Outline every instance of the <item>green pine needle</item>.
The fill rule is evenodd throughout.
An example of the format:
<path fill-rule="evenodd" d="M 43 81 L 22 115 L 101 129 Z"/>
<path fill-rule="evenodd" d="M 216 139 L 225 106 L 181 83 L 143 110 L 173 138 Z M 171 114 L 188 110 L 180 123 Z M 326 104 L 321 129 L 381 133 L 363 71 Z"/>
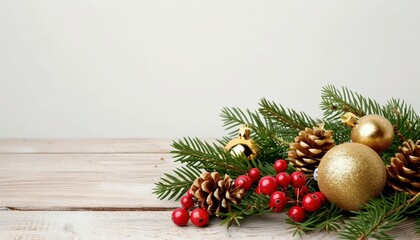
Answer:
<path fill-rule="evenodd" d="M 360 117 L 369 114 L 376 114 L 383 115 L 383 110 L 379 103 L 369 98 L 363 96 L 344 87 L 342 87 L 341 91 L 335 87 L 331 85 L 326 85 L 322 90 L 322 99 L 321 108 L 324 112 L 324 117 L 326 120 L 333 121 L 338 119 L 347 112 L 351 112 Z"/>
<path fill-rule="evenodd" d="M 173 199 L 177 200 L 188 191 L 196 177 L 201 173 L 195 168 L 181 167 L 173 170 L 173 174 L 165 174 L 164 173 L 165 177 L 160 178 L 160 182 L 155 183 L 155 187 L 152 192 L 157 195 L 158 199 L 162 200 L 166 198 L 169 199 Z"/>
<path fill-rule="evenodd" d="M 278 124 L 279 126 L 285 134 L 292 134 L 292 140 L 300 130 L 303 130 L 308 127 L 312 127 L 317 125 L 320 121 L 312 118 L 303 112 L 298 112 L 294 110 L 285 108 L 282 106 L 273 102 L 271 102 L 263 98 L 260 102 L 260 107 L 259 112 L 265 117 L 272 120 L 272 122 Z"/>
<path fill-rule="evenodd" d="M 390 99 L 383 109 L 384 117 L 388 119 L 395 127 L 398 132 L 396 133 L 398 134 L 397 139 L 401 142 L 409 139 L 416 140 L 420 138 L 420 119 L 412 107 L 412 106 L 399 99 Z"/>
<path fill-rule="evenodd" d="M 256 194 L 253 190 L 243 198 L 240 204 L 236 205 L 231 205 L 231 212 L 227 213 L 220 214 L 222 218 L 222 225 L 226 225 L 229 229 L 234 223 L 238 226 L 240 226 L 240 223 L 245 217 L 261 215 L 272 211 L 268 206 L 269 201 L 269 197 L 261 194 Z"/>
<path fill-rule="evenodd" d="M 225 151 L 224 147 L 215 143 L 211 144 L 196 138 L 186 138 L 173 143 L 172 146 L 175 149 L 170 153 L 174 154 L 175 161 L 183 163 L 192 168 L 203 169 L 210 172 L 215 171 L 219 172 L 221 174 L 228 174 L 232 177 L 235 177 L 246 172 L 249 168 L 249 163 L 244 156 L 232 156 L 229 152 Z"/>
<path fill-rule="evenodd" d="M 309 214 L 304 222 L 295 222 L 287 218 L 285 222 L 291 225 L 289 229 L 293 232 L 293 236 L 298 235 L 301 237 L 308 232 L 316 230 L 324 230 L 328 232 L 331 231 L 337 232 L 341 227 L 339 222 L 343 220 L 343 216 L 340 209 L 333 204 L 328 204 L 317 211 L 313 213 Z"/>
<path fill-rule="evenodd" d="M 355 212 L 352 212 L 356 215 L 351 218 L 350 222 L 346 223 L 345 229 L 340 234 L 341 237 L 345 239 L 366 239 L 370 238 L 383 239 L 394 239 L 394 236 L 389 235 L 389 231 L 406 220 L 408 211 L 413 207 L 417 207 L 420 202 L 420 193 L 410 199 L 408 194 L 399 192 L 395 192 L 392 196 L 386 196 L 382 195 L 378 198 L 372 200 L 366 205 L 364 210 Z"/>

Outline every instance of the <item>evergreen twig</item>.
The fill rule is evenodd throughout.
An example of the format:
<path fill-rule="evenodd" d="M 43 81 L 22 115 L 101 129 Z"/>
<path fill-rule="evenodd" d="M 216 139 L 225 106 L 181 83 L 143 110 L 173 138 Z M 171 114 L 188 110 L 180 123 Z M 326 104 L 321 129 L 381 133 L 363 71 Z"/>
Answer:
<path fill-rule="evenodd" d="M 396 192 L 391 196 L 387 196 L 381 195 L 381 197 L 372 200 L 365 206 L 365 210 L 356 212 L 353 212 L 355 215 L 350 222 L 347 223 L 345 229 L 340 234 L 340 236 L 346 239 L 366 239 L 370 238 L 385 239 L 392 239 L 394 238 L 387 233 L 392 229 L 399 224 L 406 220 L 407 216 L 406 215 L 408 210 L 412 207 L 420 203 L 420 194 L 418 194 L 412 198 L 409 199 L 409 195 L 405 193 Z"/>
<path fill-rule="evenodd" d="M 344 87 L 342 87 L 341 91 L 332 85 L 326 85 L 322 90 L 322 99 L 321 108 L 324 112 L 324 118 L 328 120 L 335 120 L 340 118 L 343 114 L 347 112 L 351 112 L 360 117 L 369 114 L 376 114 L 383 115 L 383 110 L 379 103 L 369 98 L 363 96 Z"/>
<path fill-rule="evenodd" d="M 220 146 L 215 143 L 211 144 L 196 138 L 186 138 L 173 143 L 172 146 L 175 149 L 170 153 L 174 154 L 175 161 L 178 162 L 185 163 L 188 167 L 202 169 L 209 171 L 217 171 L 222 174 L 226 173 L 234 177 L 249 170 L 249 164 L 244 156 L 239 156 L 235 157 L 225 151 L 223 146 Z"/>
<path fill-rule="evenodd" d="M 307 216 L 307 219 L 303 222 L 296 222 L 289 220 L 291 219 L 286 219 L 286 222 L 291 225 L 290 229 L 293 233 L 293 236 L 298 235 L 302 238 L 305 233 L 316 230 L 324 230 L 328 232 L 331 231 L 337 232 L 341 227 L 339 222 L 341 221 L 344 215 L 342 214 L 340 209 L 339 209 L 333 204 L 329 205 L 329 204 L 320 209 L 320 210 L 311 214 Z"/>
<path fill-rule="evenodd" d="M 394 125 L 396 134 L 399 140 L 398 144 L 410 139 L 420 139 L 420 118 L 414 110 L 411 105 L 408 104 L 402 100 L 392 98 L 383 108 L 384 117 L 386 118 Z"/>
<path fill-rule="evenodd" d="M 316 126 L 320 121 L 312 118 L 303 112 L 298 112 L 294 110 L 285 108 L 282 106 L 273 102 L 271 102 L 263 98 L 260 102 L 260 107 L 259 112 L 265 117 L 269 119 L 276 123 L 281 127 L 285 134 L 290 133 L 292 140 L 300 130 L 303 130 L 308 127 Z"/>
<path fill-rule="evenodd" d="M 178 200 L 182 195 L 186 193 L 191 186 L 196 177 L 200 174 L 200 171 L 195 168 L 181 167 L 173 170 L 173 174 L 164 173 L 164 177 L 160 177 L 160 182 L 156 183 L 154 188 L 153 193 L 157 195 L 158 199 L 162 199 L 166 198 L 170 200 L 170 199 L 174 199 Z"/>
<path fill-rule="evenodd" d="M 261 215 L 265 213 L 271 212 L 271 210 L 268 206 L 269 198 L 268 196 L 255 194 L 256 193 L 252 192 L 246 196 L 245 196 L 239 205 L 232 205 L 231 212 L 221 214 L 223 219 L 221 225 L 227 225 L 228 228 L 230 228 L 234 222 L 238 226 L 240 226 L 240 221 L 244 219 L 244 217 Z"/>

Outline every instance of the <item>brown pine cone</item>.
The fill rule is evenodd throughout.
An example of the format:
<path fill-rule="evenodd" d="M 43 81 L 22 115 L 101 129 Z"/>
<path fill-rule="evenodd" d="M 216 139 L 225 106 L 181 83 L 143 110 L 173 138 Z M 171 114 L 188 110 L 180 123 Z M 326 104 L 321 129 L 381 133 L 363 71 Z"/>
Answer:
<path fill-rule="evenodd" d="M 403 143 L 403 146 L 398 148 L 399 152 L 394 155 L 396 156 L 391 158 L 391 165 L 386 166 L 387 172 L 387 184 L 396 190 L 406 192 L 414 195 L 420 192 L 420 140 L 417 140 L 415 144 L 411 139 Z"/>
<path fill-rule="evenodd" d="M 241 200 L 245 194 L 245 190 L 243 188 L 235 187 L 234 182 L 229 175 L 226 174 L 222 180 L 220 173 L 216 172 L 208 173 L 210 172 L 203 172 L 200 177 L 196 178 L 194 182 L 191 187 L 191 189 L 194 194 L 194 198 L 195 202 L 203 208 L 206 209 L 209 215 L 214 215 L 219 216 L 219 213 L 226 213 L 230 212 L 230 204 L 239 204 Z"/>
<path fill-rule="evenodd" d="M 312 174 L 319 164 L 320 160 L 328 150 L 335 146 L 335 142 L 332 137 L 333 131 L 324 129 L 324 124 L 320 124 L 316 127 L 312 128 L 308 128 L 299 132 L 299 136 L 295 137 L 295 142 L 291 143 L 289 147 L 288 155 L 290 162 L 298 171 L 302 171 L 306 174 Z"/>

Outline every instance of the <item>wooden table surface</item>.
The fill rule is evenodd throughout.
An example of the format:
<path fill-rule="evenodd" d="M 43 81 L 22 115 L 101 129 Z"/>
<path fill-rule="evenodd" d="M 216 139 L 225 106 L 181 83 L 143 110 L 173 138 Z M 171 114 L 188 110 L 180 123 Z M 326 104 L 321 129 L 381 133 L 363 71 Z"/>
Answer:
<path fill-rule="evenodd" d="M 214 218 L 206 228 L 196 228 L 190 223 L 185 227 L 176 227 L 171 220 L 171 210 L 179 206 L 177 201 L 159 201 L 152 193 L 153 185 L 162 175 L 178 166 L 169 155 L 171 139 L 63 139 L 59 140 L 49 139 L 0 139 L 0 239 L 131 239 L 243 239 L 291 239 L 292 236 L 284 222 L 285 214 L 268 214 L 264 216 L 250 218 L 239 227 L 233 227 L 227 230 L 225 226 L 220 226 L 220 221 Z M 398 239 L 419 239 L 419 235 L 414 233 L 414 223 L 410 221 L 397 227 L 392 232 L 402 236 Z M 315 232 L 306 235 L 304 239 L 337 239 L 337 234 L 322 232 Z"/>

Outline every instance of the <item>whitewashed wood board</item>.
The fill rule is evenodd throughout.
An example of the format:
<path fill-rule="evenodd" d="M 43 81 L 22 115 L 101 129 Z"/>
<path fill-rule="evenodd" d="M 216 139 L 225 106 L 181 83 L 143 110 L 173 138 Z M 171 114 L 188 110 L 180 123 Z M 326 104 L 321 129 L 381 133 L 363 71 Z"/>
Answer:
<path fill-rule="evenodd" d="M 164 173 L 170 171 L 177 166 L 172 160 L 170 155 L 166 153 L 150 154 L 83 154 L 0 154 L 0 206 L 22 209 L 49 210 L 47 209 L 62 210 L 85 208 L 134 208 L 157 207 L 169 207 L 178 206 L 172 201 L 158 201 L 152 191 L 154 185 Z"/>
<path fill-rule="evenodd" d="M 0 153 L 13 153 L 17 154 L 28 153 L 167 153 L 172 150 L 170 144 L 172 143 L 172 139 L 157 139 L 143 138 L 137 139 L 134 138 L 130 139 L 0 139 Z"/>
<path fill-rule="evenodd" d="M 216 219 L 212 220 L 208 226 L 203 228 L 198 228 L 189 223 L 184 227 L 178 227 L 171 222 L 170 211 L 113 212 L 59 211 L 37 211 L 25 212 L 3 211 L 0 215 L 0 239 L 61 239 L 65 240 L 88 239 L 102 239 L 106 240 L 125 239 L 300 239 L 293 235 L 284 222 L 285 214 L 269 214 L 258 217 L 252 217 L 242 223 L 241 227 L 234 226 L 229 229 L 224 226 L 220 226 L 220 221 Z M 398 239 L 409 240 L 419 239 L 413 230 L 415 222 L 409 221 L 408 223 L 397 227 L 391 233 L 400 235 Z M 333 232 L 315 232 L 305 235 L 303 239 L 338 239 L 337 233 Z"/>
<path fill-rule="evenodd" d="M 270 214 L 260 217 L 253 217 L 243 222 L 242 228 L 234 227 L 228 230 L 217 219 L 211 221 L 207 228 L 195 228 L 191 223 L 186 227 L 177 227 L 171 221 L 170 215 L 172 209 L 180 205 L 176 201 L 158 201 L 152 191 L 155 182 L 166 173 L 179 166 L 169 153 L 171 140 L 165 139 L 47 139 L 1 139 L 0 144 L 0 239 L 180 239 L 291 239 L 292 235 L 284 221 L 285 214 Z M 397 239 L 419 239 L 419 234 L 414 233 L 414 223 L 412 220 L 398 226 L 392 233 L 401 236 Z M 313 232 L 303 238 L 308 239 L 337 239 L 336 233 Z"/>

